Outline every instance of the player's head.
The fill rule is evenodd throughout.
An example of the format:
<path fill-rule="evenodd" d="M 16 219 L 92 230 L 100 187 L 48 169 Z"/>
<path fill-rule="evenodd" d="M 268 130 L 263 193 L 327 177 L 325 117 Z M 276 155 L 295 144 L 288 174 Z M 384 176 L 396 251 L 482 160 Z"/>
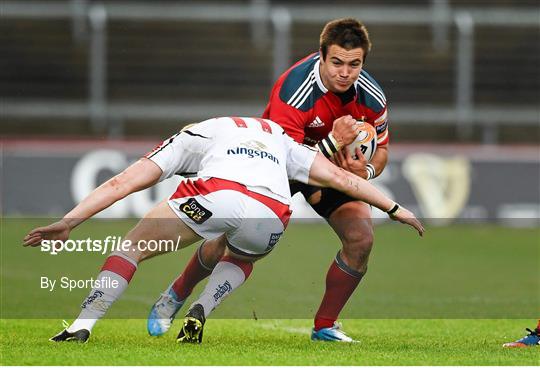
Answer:
<path fill-rule="evenodd" d="M 344 18 L 331 21 L 326 24 L 323 29 L 320 36 L 320 45 L 321 55 L 325 60 L 330 46 L 335 45 L 348 51 L 359 48 L 363 50 L 363 56 L 362 60 L 364 62 L 371 48 L 371 44 L 368 32 L 365 26 L 357 20 L 352 18 Z"/>
<path fill-rule="evenodd" d="M 345 18 L 332 21 L 326 24 L 322 31 L 320 38 L 321 70 L 321 76 L 326 87 L 333 92 L 339 93 L 348 90 L 358 77 L 364 62 L 371 48 L 371 44 L 367 30 L 361 22 L 351 18 Z"/>

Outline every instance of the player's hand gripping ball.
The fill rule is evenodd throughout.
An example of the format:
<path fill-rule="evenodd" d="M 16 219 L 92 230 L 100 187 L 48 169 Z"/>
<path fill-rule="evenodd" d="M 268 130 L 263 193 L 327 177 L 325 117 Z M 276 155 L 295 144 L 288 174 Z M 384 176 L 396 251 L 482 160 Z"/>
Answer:
<path fill-rule="evenodd" d="M 371 125 L 363 122 L 358 122 L 358 126 L 360 131 L 356 138 L 352 143 L 347 146 L 347 148 L 352 158 L 356 160 L 358 158 L 356 154 L 356 148 L 359 148 L 362 153 L 368 162 L 372 159 L 375 153 L 377 146 L 377 136 L 375 128 Z"/>

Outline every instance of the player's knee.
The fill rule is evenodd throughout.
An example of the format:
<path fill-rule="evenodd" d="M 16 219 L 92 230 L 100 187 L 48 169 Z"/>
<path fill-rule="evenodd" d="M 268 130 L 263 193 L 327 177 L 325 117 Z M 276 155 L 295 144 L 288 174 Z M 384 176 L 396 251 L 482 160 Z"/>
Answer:
<path fill-rule="evenodd" d="M 349 229 L 342 234 L 343 248 L 343 252 L 348 259 L 352 261 L 359 266 L 366 263 L 372 248 L 373 244 L 373 231 L 362 231 L 358 229 Z"/>
<path fill-rule="evenodd" d="M 366 231 L 365 229 L 352 227 L 344 231 L 341 235 L 342 242 L 344 243 L 344 246 L 350 246 L 347 248 L 358 249 L 371 249 L 374 239 L 372 231 Z"/>
<path fill-rule="evenodd" d="M 371 248 L 358 248 L 354 249 L 342 249 L 342 257 L 347 265 L 356 270 L 359 271 L 366 269 L 370 254 Z"/>
<path fill-rule="evenodd" d="M 202 259 L 211 263 L 215 261 L 215 263 L 224 255 L 227 245 L 226 237 L 223 235 L 216 239 L 208 240 L 203 242 L 200 247 L 200 254 Z"/>

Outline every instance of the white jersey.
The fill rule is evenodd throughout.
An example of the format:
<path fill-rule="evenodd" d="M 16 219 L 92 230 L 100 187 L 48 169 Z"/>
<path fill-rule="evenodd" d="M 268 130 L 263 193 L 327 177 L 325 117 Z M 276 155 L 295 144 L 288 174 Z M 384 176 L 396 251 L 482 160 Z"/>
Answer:
<path fill-rule="evenodd" d="M 243 184 L 252 191 L 275 198 L 289 205 L 291 198 L 288 179 L 296 180 L 307 184 L 310 169 L 316 154 L 314 149 L 297 143 L 285 133 L 281 126 L 267 119 L 222 117 L 207 120 L 182 131 L 165 141 L 146 156 L 158 165 L 163 171 L 160 181 L 177 174 L 182 175 L 196 175 L 201 178 L 220 178 Z"/>

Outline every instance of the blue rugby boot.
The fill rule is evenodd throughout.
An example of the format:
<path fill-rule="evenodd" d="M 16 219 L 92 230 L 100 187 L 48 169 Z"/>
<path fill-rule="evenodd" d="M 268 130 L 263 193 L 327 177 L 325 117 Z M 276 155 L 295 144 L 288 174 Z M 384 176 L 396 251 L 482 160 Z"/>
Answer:
<path fill-rule="evenodd" d="M 530 333 L 517 341 L 503 344 L 503 347 L 527 347 L 540 346 L 540 328 L 536 328 L 534 331 L 528 328 L 525 329 Z"/>
<path fill-rule="evenodd" d="M 354 340 L 350 337 L 343 331 L 341 329 L 341 324 L 335 322 L 333 326 L 328 328 L 322 328 L 316 331 L 313 328 L 311 336 L 311 340 L 316 341 L 324 341 L 341 342 L 354 343 L 359 341 Z"/>
<path fill-rule="evenodd" d="M 169 287 L 160 297 L 152 307 L 147 320 L 147 330 L 150 336 L 160 336 L 164 334 L 169 330 L 176 315 L 183 305 L 185 301 L 177 301 L 177 297 L 173 290 Z"/>

